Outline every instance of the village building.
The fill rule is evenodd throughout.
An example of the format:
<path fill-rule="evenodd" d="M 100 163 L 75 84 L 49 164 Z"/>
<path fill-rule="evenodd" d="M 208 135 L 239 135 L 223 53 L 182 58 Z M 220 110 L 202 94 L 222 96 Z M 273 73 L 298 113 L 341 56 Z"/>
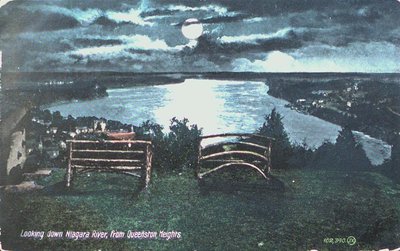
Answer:
<path fill-rule="evenodd" d="M 75 129 L 75 133 L 77 134 L 88 133 L 89 131 L 88 127 L 86 126 L 77 126 Z"/>
<path fill-rule="evenodd" d="M 49 127 L 46 131 L 47 134 L 50 134 L 55 135 L 58 131 L 58 127 L 52 126 L 53 127 Z"/>
<path fill-rule="evenodd" d="M 95 131 L 99 131 L 103 132 L 107 130 L 106 129 L 107 125 L 105 120 L 101 120 L 102 119 L 98 120 L 94 120 L 93 125 L 93 130 Z"/>

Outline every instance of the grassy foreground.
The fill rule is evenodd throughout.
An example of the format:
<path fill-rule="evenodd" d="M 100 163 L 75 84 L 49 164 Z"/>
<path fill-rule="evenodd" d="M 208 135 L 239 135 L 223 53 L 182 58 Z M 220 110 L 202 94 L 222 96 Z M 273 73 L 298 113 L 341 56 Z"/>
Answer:
<path fill-rule="evenodd" d="M 3 248 L 15 250 L 308 250 L 314 248 L 321 250 L 351 250 L 389 248 L 400 246 L 400 187 L 378 173 L 366 172 L 355 172 L 351 173 L 308 170 L 296 170 L 274 171 L 273 175 L 285 184 L 285 192 L 269 189 L 251 189 L 238 186 L 236 190 L 216 189 L 211 190 L 206 186 L 200 187 L 192 173 L 172 174 L 161 176 L 154 173 L 151 185 L 147 192 L 133 195 L 137 182 L 133 177 L 111 174 L 85 174 L 77 177 L 73 191 L 66 191 L 63 186 L 64 170 L 57 170 L 50 176 L 38 182 L 46 186 L 45 190 L 34 194 L 2 194 L 1 223 L 1 235 Z M 109 233 L 113 230 L 127 233 L 128 231 L 181 232 L 181 238 L 131 239 L 127 238 L 115 239 L 95 239 L 75 240 L 64 238 L 49 238 L 37 239 L 19 237 L 22 230 L 63 232 L 70 231 L 103 231 Z M 355 236 L 356 242 L 346 241 L 349 236 Z"/>

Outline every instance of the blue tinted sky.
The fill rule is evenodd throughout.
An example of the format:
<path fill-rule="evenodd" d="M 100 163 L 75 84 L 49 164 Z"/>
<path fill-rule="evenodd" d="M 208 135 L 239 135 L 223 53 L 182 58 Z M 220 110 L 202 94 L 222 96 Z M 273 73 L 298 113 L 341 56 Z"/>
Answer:
<path fill-rule="evenodd" d="M 0 8 L 0 48 L 3 52 L 3 66 L 5 71 L 105 71 L 164 72 L 189 71 L 248 71 L 271 72 L 400 72 L 400 2 L 393 0 L 295 0 L 288 1 L 278 0 L 206 0 L 120 1 L 98 0 L 15 0 L 9 2 Z M 181 29 L 183 22 L 189 18 L 196 18 L 203 25 L 204 33 L 196 40 L 190 41 L 182 35 Z"/>

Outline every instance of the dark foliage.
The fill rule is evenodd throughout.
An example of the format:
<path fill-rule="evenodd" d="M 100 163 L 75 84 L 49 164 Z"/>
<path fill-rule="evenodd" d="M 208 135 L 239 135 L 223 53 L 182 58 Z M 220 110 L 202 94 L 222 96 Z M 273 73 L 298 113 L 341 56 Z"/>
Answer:
<path fill-rule="evenodd" d="M 329 141 L 325 141 L 313 154 L 311 159 L 308 165 L 308 167 L 315 168 L 323 168 L 329 166 L 331 163 L 330 154 L 334 151 L 335 145 Z"/>
<path fill-rule="evenodd" d="M 178 168 L 190 167 L 194 167 L 196 164 L 198 152 L 199 140 L 200 142 L 201 129 L 199 129 L 197 125 L 188 125 L 188 119 L 179 120 L 174 117 L 171 121 L 170 129 L 171 131 L 168 135 L 169 150 L 170 156 L 171 165 L 174 165 Z"/>
<path fill-rule="evenodd" d="M 321 147 L 317 149 L 312 160 L 310 164 L 313 167 L 328 169 L 342 170 L 357 171 L 364 170 L 368 170 L 371 166 L 371 165 L 361 145 L 356 141 L 352 132 L 348 127 L 343 127 L 338 136 L 335 144 L 325 142 Z"/>
<path fill-rule="evenodd" d="M 292 147 L 292 154 L 289 160 L 288 161 L 289 166 L 293 168 L 302 168 L 306 167 L 312 158 L 314 153 L 306 144 L 306 143 L 301 144 L 303 145 L 296 145 Z"/>
<path fill-rule="evenodd" d="M 168 148 L 167 150 L 168 143 L 166 138 L 163 132 L 163 127 L 156 123 L 150 121 L 146 121 L 139 127 L 135 128 L 135 132 L 139 140 L 140 139 L 151 140 L 153 144 L 153 150 L 154 154 L 153 159 L 153 166 L 157 168 L 162 171 L 167 170 L 168 166 L 167 167 L 168 161 Z"/>
<path fill-rule="evenodd" d="M 289 138 L 283 126 L 282 119 L 283 118 L 278 112 L 277 113 L 275 107 L 269 115 L 265 117 L 266 120 L 262 126 L 262 127 L 257 130 L 257 133 L 264 136 L 270 137 L 275 139 L 273 144 L 271 153 L 272 165 L 273 168 L 285 168 L 289 166 L 288 161 L 293 153 L 293 149 L 289 141 Z"/>
<path fill-rule="evenodd" d="M 391 158 L 388 160 L 382 165 L 383 173 L 390 178 L 391 178 L 398 183 L 400 183 L 400 136 L 398 135 L 393 138 L 392 142 Z"/>
<path fill-rule="evenodd" d="M 391 170 L 393 174 L 397 181 L 398 182 L 400 183 L 400 136 L 397 136 L 396 140 L 393 145 L 392 149 L 390 165 Z"/>
<path fill-rule="evenodd" d="M 161 125 L 147 121 L 138 128 L 136 130 L 138 137 L 149 139 L 153 141 L 155 155 L 154 156 L 154 166 L 164 171 L 171 169 L 180 171 L 185 168 L 193 168 L 196 164 L 197 160 L 198 148 L 201 132 L 197 125 L 188 125 L 188 119 L 179 120 L 174 117 L 171 121 L 170 130 L 169 134 L 163 134 Z"/>

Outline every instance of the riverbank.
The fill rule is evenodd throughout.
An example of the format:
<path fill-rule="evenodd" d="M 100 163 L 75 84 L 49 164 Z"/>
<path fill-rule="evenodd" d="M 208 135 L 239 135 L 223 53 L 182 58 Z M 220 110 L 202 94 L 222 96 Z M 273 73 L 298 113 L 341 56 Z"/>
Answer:
<path fill-rule="evenodd" d="M 35 90 L 42 88 L 61 88 L 65 89 L 76 88 L 83 88 L 95 85 L 100 85 L 106 88 L 120 88 L 136 86 L 151 85 L 159 85 L 183 82 L 187 75 L 182 73 L 143 73 L 121 72 L 4 72 L 3 77 L 3 90 L 18 90 L 22 91 Z M 189 76 L 196 76 L 199 74 L 189 74 Z"/>
<path fill-rule="evenodd" d="M 284 99 L 289 101 L 288 107 L 299 112 L 312 115 L 341 126 L 349 126 L 352 130 L 360 131 L 371 136 L 391 143 L 400 132 L 400 117 L 397 113 L 400 109 L 400 75 L 373 75 L 340 78 L 340 75 L 332 78 L 298 78 L 288 77 L 270 78 L 266 81 L 269 88 L 268 93 L 273 96 Z"/>

